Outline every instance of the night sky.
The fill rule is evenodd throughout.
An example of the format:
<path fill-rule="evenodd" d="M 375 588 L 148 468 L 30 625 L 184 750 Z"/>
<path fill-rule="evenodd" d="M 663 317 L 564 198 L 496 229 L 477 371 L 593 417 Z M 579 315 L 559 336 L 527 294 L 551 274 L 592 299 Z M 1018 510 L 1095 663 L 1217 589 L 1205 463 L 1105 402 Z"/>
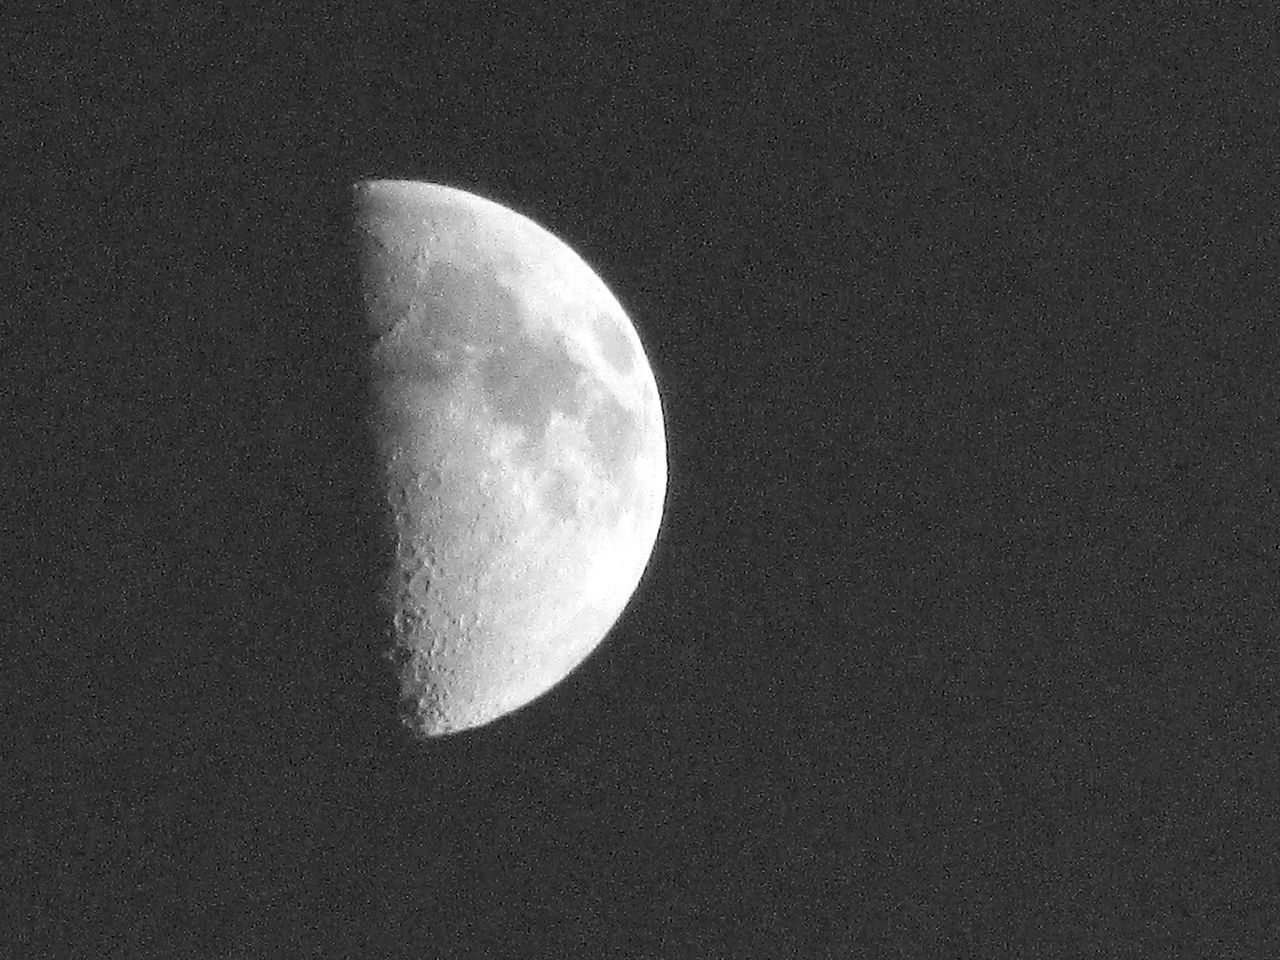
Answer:
<path fill-rule="evenodd" d="M 2 128 L 21 170 L 11 186 L 17 342 L 7 340 L 4 552 L 13 562 L 4 622 L 1 952 L 17 957 L 340 958 L 1260 958 L 1280 953 L 1278 365 L 1280 73 L 1274 17 L 1238 4 L 1154 17 L 1075 2 L 1011 16 L 998 4 L 789 5 L 767 15 L 603 2 L 577 13 L 331 16 L 321 8 L 238 17 L 231 8 L 144 21 L 48 18 L 16 30 L 18 109 Z M 400 728 L 373 601 L 382 553 L 373 454 L 359 426 L 365 357 L 347 229 L 348 184 L 365 175 L 432 180 L 480 193 L 534 218 L 583 254 L 629 310 L 649 354 L 666 408 L 671 478 L 663 530 L 638 593 L 598 652 L 549 695 L 485 729 L 419 744 Z"/>

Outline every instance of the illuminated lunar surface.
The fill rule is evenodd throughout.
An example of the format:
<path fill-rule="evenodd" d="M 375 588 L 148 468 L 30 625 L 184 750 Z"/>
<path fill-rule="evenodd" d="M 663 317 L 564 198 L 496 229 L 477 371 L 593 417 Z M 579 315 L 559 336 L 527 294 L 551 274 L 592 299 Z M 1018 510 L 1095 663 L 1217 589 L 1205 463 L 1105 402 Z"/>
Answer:
<path fill-rule="evenodd" d="M 389 564 L 385 612 L 408 725 L 425 736 L 475 728 L 513 711 L 549 690 L 595 649 L 619 616 L 641 580 L 659 530 L 666 485 L 666 448 L 661 406 L 654 378 L 636 331 L 614 296 L 578 255 L 542 227 L 502 206 L 456 189 L 410 181 L 376 180 L 355 185 L 355 215 L 371 355 L 371 423 L 381 459 L 395 556 Z"/>

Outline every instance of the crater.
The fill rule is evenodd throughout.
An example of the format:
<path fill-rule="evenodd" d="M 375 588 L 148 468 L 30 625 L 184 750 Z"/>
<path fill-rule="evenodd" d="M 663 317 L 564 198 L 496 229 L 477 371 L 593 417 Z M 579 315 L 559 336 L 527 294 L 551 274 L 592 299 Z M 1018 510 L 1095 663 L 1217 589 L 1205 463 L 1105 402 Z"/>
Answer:
<path fill-rule="evenodd" d="M 416 283 L 411 297 L 396 293 L 390 302 L 399 313 L 394 325 L 381 339 L 378 354 L 378 364 L 382 373 L 433 384 L 453 379 L 465 369 L 472 354 L 489 352 L 520 326 L 520 306 L 517 297 L 496 278 L 447 262 L 437 262 L 428 266 Z"/>
<path fill-rule="evenodd" d="M 635 349 L 622 325 L 623 321 L 608 311 L 603 311 L 595 315 L 593 322 L 593 331 L 604 360 L 618 372 L 624 374 L 629 372 L 635 364 Z"/>
<path fill-rule="evenodd" d="M 563 520 L 572 520 L 578 515 L 578 498 L 580 483 L 563 470 L 556 470 L 543 495 L 543 503 L 552 514 Z"/>
<path fill-rule="evenodd" d="M 543 337 L 522 336 L 495 351 L 482 362 L 480 368 L 482 390 L 492 412 L 502 423 L 522 429 L 531 441 L 541 438 L 554 410 L 573 417 L 583 411 L 583 399 L 578 388 L 587 370 L 568 354 L 561 336 Z"/>
<path fill-rule="evenodd" d="M 374 335 L 380 338 L 395 327 L 409 312 L 413 297 L 413 284 L 406 279 L 407 266 L 403 258 L 375 233 L 361 230 L 357 239 L 361 257 L 360 274 L 362 294 L 368 324 Z"/>
<path fill-rule="evenodd" d="M 635 414 L 615 398 L 608 397 L 600 401 L 587 420 L 586 431 L 592 453 L 616 482 L 632 464 L 641 451 L 644 438 Z"/>

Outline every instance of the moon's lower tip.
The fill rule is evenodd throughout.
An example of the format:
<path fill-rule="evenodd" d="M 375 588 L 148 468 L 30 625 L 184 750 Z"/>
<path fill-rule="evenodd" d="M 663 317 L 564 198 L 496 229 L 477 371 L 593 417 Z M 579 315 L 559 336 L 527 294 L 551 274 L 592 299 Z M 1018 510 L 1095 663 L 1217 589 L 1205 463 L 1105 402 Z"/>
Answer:
<path fill-rule="evenodd" d="M 438 709 L 427 708 L 412 696 L 401 700 L 400 720 L 403 726 L 411 735 L 420 740 L 437 740 L 461 734 L 485 725 L 497 717 L 473 719 L 451 715 Z"/>
<path fill-rule="evenodd" d="M 468 725 L 464 724 L 426 725 L 414 723 L 405 723 L 413 737 L 420 741 L 436 741 L 446 739 L 470 732 L 483 724 Z"/>

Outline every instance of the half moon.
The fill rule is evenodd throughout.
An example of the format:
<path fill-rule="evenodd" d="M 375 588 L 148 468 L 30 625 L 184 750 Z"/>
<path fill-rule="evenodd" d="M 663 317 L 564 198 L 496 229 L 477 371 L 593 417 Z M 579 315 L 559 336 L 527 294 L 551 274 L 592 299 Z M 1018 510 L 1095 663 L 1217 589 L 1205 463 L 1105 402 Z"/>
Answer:
<path fill-rule="evenodd" d="M 355 185 L 356 226 L 367 329 L 371 335 L 370 424 L 379 453 L 394 557 L 389 558 L 385 596 L 390 655 L 398 670 L 405 723 L 431 737 L 483 725 L 532 701 L 559 682 L 596 648 L 629 602 L 648 563 L 661 521 L 667 470 L 663 417 L 655 379 L 636 330 L 613 294 L 574 251 L 539 225 L 503 206 L 457 189 L 412 181 L 370 180 Z"/>

